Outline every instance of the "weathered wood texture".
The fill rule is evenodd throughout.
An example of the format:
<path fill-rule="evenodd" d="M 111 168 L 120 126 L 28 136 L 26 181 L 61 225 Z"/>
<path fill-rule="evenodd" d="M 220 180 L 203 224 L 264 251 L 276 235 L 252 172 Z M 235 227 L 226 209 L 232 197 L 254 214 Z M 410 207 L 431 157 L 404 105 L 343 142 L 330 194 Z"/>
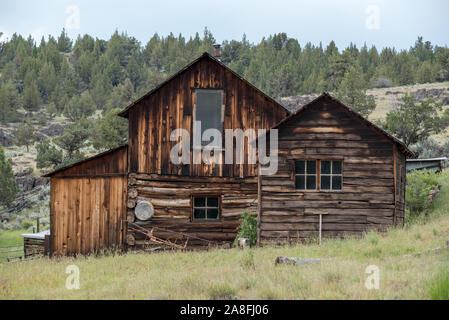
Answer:
<path fill-rule="evenodd" d="M 24 255 L 25 257 L 29 257 L 39 255 L 43 255 L 44 253 L 44 241 L 45 240 L 41 239 L 24 238 Z"/>
<path fill-rule="evenodd" d="M 257 178 L 244 178 L 246 179 L 213 177 L 208 178 L 192 177 L 162 176 L 154 174 L 131 174 L 129 176 L 129 188 L 134 190 L 136 201 L 148 200 L 154 205 L 154 215 L 146 222 L 135 220 L 134 208 L 128 208 L 128 221 L 133 222 L 149 230 L 156 227 L 161 229 L 154 229 L 154 234 L 160 238 L 174 241 L 183 239 L 179 233 L 184 233 L 191 236 L 219 243 L 233 241 L 236 235 L 240 216 L 246 209 L 256 215 L 257 205 Z M 220 220 L 192 221 L 192 195 L 201 196 L 212 195 L 221 197 L 221 207 Z M 128 230 L 128 235 L 133 235 L 137 245 L 143 245 L 145 236 Z M 208 242 L 193 238 L 189 241 L 188 246 L 208 246 Z M 167 232 L 173 231 L 178 233 Z"/>
<path fill-rule="evenodd" d="M 120 148 L 103 156 L 93 158 L 80 164 L 61 171 L 51 177 L 50 214 L 52 253 L 56 255 L 84 254 L 98 251 L 105 248 L 120 247 L 123 243 L 125 232 L 126 207 L 127 191 L 126 161 L 127 157 L 126 148 Z"/>
<path fill-rule="evenodd" d="M 279 161 L 278 172 L 271 176 L 262 176 L 261 187 L 260 222 L 260 243 L 282 240 L 298 241 L 318 234 L 319 220 L 318 212 L 324 212 L 322 230 L 323 237 L 343 237 L 349 235 L 359 235 L 370 229 L 382 230 L 393 225 L 393 218 L 396 204 L 398 222 L 402 224 L 403 218 L 404 188 L 405 184 L 405 156 L 398 151 L 397 163 L 399 180 L 403 182 L 397 186 L 397 201 L 395 205 L 393 154 L 393 143 L 385 137 L 369 128 L 331 100 L 325 100 L 310 107 L 299 116 L 279 127 Z M 343 163 L 343 187 L 341 191 L 300 191 L 295 189 L 295 160 L 302 159 L 341 159 Z"/>
<path fill-rule="evenodd" d="M 194 88 L 224 89 L 224 103 L 225 107 L 223 129 L 268 129 L 287 116 L 289 112 L 225 68 L 215 60 L 203 55 L 198 61 L 150 95 L 143 99 L 130 109 L 128 114 L 129 124 L 129 158 L 130 172 L 166 175 L 240 177 L 256 176 L 256 165 L 240 164 L 207 165 L 203 164 L 181 165 L 175 165 L 170 160 L 170 151 L 179 141 L 170 142 L 170 134 L 175 129 L 185 129 L 191 136 L 191 145 L 193 144 L 192 123 L 194 100 Z M 245 148 L 245 159 L 247 159 L 247 148 Z M 194 156 L 191 154 L 191 164 Z"/>
<path fill-rule="evenodd" d="M 126 174 L 127 172 L 127 147 L 126 145 L 100 154 L 92 157 L 61 170 L 56 171 L 49 176 L 54 177 L 64 177 L 83 176 L 81 177 L 92 176 Z"/>

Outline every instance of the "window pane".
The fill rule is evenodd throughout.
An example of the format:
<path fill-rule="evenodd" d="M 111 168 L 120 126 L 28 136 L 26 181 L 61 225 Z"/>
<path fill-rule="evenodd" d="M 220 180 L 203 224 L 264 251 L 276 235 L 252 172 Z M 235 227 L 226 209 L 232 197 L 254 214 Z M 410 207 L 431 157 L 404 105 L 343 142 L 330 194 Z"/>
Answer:
<path fill-rule="evenodd" d="M 330 174 L 331 172 L 331 162 L 329 161 L 321 161 L 321 174 Z"/>
<path fill-rule="evenodd" d="M 330 176 L 323 176 L 323 175 L 319 178 L 321 179 L 321 183 L 320 188 L 323 190 L 329 190 L 330 188 Z"/>
<path fill-rule="evenodd" d="M 207 200 L 207 206 L 210 207 L 218 207 L 218 197 L 208 197 Z"/>
<path fill-rule="evenodd" d="M 201 122 L 201 135 L 206 129 L 214 128 L 222 132 L 222 105 L 223 101 L 222 96 L 222 91 L 216 90 L 196 90 L 196 109 L 195 120 Z M 202 145 L 206 145 L 210 143 L 210 141 L 202 141 Z"/>
<path fill-rule="evenodd" d="M 316 189 L 316 176 L 309 176 L 311 175 L 307 176 L 307 189 Z"/>
<path fill-rule="evenodd" d="M 332 189 L 335 190 L 341 190 L 342 186 L 342 177 L 340 176 L 332 176 Z"/>
<path fill-rule="evenodd" d="M 203 197 L 195 197 L 194 200 L 194 207 L 205 207 L 206 203 L 205 202 L 205 198 Z"/>
<path fill-rule="evenodd" d="M 305 188 L 305 176 L 303 175 L 297 175 L 296 178 L 296 189 L 304 190 Z"/>
<path fill-rule="evenodd" d="M 304 174 L 305 172 L 305 161 L 301 160 L 302 161 L 296 161 L 295 166 L 295 170 L 296 174 Z"/>
<path fill-rule="evenodd" d="M 332 164 L 332 173 L 335 174 L 341 174 L 342 170 L 342 168 L 341 161 L 333 161 Z"/>
<path fill-rule="evenodd" d="M 315 174 L 316 172 L 316 161 L 307 161 L 307 174 Z"/>
<path fill-rule="evenodd" d="M 206 217 L 205 215 L 206 211 L 205 209 L 194 209 L 194 219 L 205 219 Z"/>
<path fill-rule="evenodd" d="M 208 209 L 207 212 L 207 219 L 218 219 L 218 211 L 219 213 L 218 209 Z"/>

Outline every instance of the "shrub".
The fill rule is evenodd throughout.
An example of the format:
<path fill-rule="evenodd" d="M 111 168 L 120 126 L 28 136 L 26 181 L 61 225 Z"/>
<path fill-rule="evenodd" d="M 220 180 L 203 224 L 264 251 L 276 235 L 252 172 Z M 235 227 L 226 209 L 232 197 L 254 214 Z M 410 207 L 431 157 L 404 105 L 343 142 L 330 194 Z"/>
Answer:
<path fill-rule="evenodd" d="M 25 221 L 24 219 L 21 223 L 21 225 L 23 229 L 27 229 L 33 226 L 35 224 L 31 221 L 26 219 Z"/>
<path fill-rule="evenodd" d="M 240 225 L 238 229 L 239 231 L 235 240 L 235 244 L 236 242 L 237 244 L 238 238 L 248 238 L 250 241 L 251 245 L 252 245 L 256 244 L 257 240 L 257 219 L 253 216 L 249 214 L 250 213 L 246 211 L 242 214 L 241 219 L 241 221 Z"/>
<path fill-rule="evenodd" d="M 428 199 L 429 191 L 434 189 L 438 186 L 437 179 L 437 175 L 433 172 L 418 171 L 414 171 L 407 176 L 406 197 L 406 206 L 410 213 L 410 217 L 416 217 L 420 215 L 429 206 Z"/>
<path fill-rule="evenodd" d="M 223 284 L 217 284 L 212 286 L 209 291 L 210 299 L 215 300 L 232 300 L 235 298 L 236 294 L 236 289 L 232 287 L 225 283 L 221 283 Z"/>

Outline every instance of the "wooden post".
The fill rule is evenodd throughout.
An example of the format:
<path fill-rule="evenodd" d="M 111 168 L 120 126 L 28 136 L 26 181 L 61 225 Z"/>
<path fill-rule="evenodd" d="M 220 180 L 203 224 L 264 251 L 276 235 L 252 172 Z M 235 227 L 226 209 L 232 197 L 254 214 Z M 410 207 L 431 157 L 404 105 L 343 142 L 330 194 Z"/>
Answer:
<path fill-rule="evenodd" d="M 37 233 L 41 232 L 40 231 L 40 220 L 38 216 L 37 219 L 37 223 L 36 221 L 37 229 Z"/>
<path fill-rule="evenodd" d="M 261 222 L 262 206 L 262 185 L 261 166 L 259 162 L 257 170 L 258 174 L 257 179 L 258 184 L 257 203 L 257 245 L 260 245 Z"/>
<path fill-rule="evenodd" d="M 312 214 L 319 215 L 319 245 L 321 245 L 322 239 L 322 215 L 324 215 L 328 214 L 328 212 L 320 211 L 314 211 L 316 212 L 312 212 L 314 213 Z"/>
<path fill-rule="evenodd" d="M 44 240 L 44 254 L 45 256 L 50 255 L 50 235 L 45 235 Z"/>
<path fill-rule="evenodd" d="M 397 224 L 397 209 L 396 211 L 397 203 L 397 158 L 397 151 L 396 144 L 394 144 L 393 147 L 393 165 L 394 185 L 394 203 L 393 222 L 393 226 L 396 226 Z"/>

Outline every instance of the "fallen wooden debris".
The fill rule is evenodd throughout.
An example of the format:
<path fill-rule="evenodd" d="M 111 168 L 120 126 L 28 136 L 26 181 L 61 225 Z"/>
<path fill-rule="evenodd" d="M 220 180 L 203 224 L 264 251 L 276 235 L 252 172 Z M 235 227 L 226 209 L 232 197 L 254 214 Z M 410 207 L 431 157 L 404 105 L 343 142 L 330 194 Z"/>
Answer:
<path fill-rule="evenodd" d="M 323 261 L 333 260 L 331 259 L 333 258 L 302 258 L 290 257 L 278 256 L 275 261 L 275 265 L 282 264 L 298 265 L 302 265 L 314 263 L 319 263 Z"/>

